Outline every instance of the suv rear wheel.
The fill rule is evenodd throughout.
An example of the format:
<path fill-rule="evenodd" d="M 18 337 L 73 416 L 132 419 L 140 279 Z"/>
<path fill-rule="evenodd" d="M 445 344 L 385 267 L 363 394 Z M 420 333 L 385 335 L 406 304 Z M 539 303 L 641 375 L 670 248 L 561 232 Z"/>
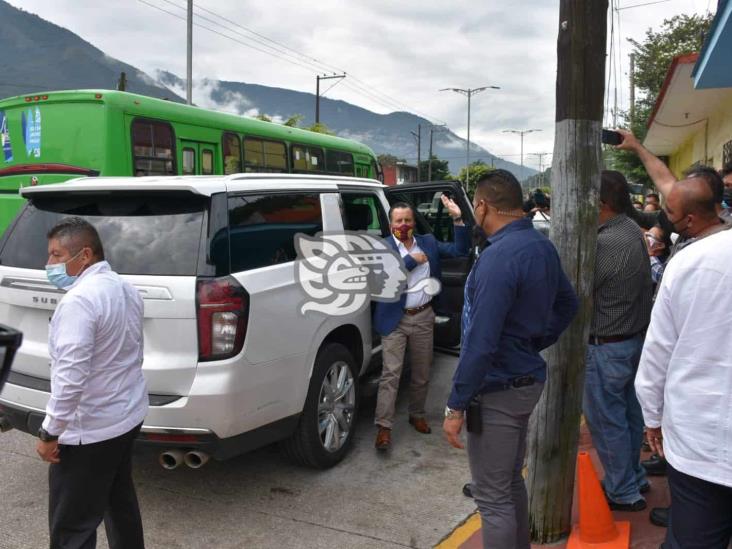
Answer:
<path fill-rule="evenodd" d="M 346 347 L 338 343 L 327 343 L 319 352 L 316 359 L 306 401 L 297 430 L 290 439 L 283 442 L 285 453 L 292 459 L 301 464 L 323 469 L 333 466 L 345 456 L 352 442 L 357 414 L 359 396 L 355 360 Z"/>

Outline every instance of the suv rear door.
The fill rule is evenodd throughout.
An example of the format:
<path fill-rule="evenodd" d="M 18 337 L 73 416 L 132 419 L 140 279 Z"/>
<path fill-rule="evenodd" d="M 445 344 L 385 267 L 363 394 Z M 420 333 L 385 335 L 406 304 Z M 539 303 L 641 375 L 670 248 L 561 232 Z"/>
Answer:
<path fill-rule="evenodd" d="M 50 365 L 47 345 L 49 320 L 64 292 L 47 283 L 44 267 L 47 259 L 47 232 L 63 217 L 77 215 L 90 221 L 99 231 L 106 257 L 112 268 L 137 287 L 143 295 L 145 305 L 144 314 L 145 356 L 143 368 L 150 395 L 187 395 L 195 374 L 198 358 L 195 291 L 200 251 L 206 234 L 209 198 L 189 192 L 162 193 L 142 190 L 99 193 L 40 193 L 33 197 L 5 235 L 0 250 L 0 322 L 15 327 L 24 333 L 24 345 L 19 349 L 8 383 L 49 391 Z"/>
<path fill-rule="evenodd" d="M 457 203 L 461 210 L 464 222 L 471 230 L 475 223 L 471 203 L 459 182 L 444 181 L 446 182 L 409 183 L 383 189 L 390 203 L 401 202 L 409 203 L 415 211 L 418 234 L 432 233 L 438 241 L 445 242 L 454 240 L 453 224 L 439 197 L 445 193 Z M 463 291 L 473 260 L 473 253 L 465 257 L 441 259 L 442 281 L 442 291 L 435 305 L 435 311 L 437 315 L 434 338 L 436 347 L 455 347 L 459 345 L 461 336 L 461 320 L 464 297 Z"/>

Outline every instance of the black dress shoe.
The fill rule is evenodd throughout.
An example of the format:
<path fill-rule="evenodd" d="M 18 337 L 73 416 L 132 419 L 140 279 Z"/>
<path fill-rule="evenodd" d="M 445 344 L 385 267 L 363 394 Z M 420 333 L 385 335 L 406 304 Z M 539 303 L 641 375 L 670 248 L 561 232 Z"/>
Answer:
<path fill-rule="evenodd" d="M 641 464 L 645 469 L 648 475 L 653 476 L 662 476 L 666 475 L 667 463 L 665 459 L 655 454 L 647 460 L 642 461 Z"/>
<path fill-rule="evenodd" d="M 668 527 L 669 515 L 670 508 L 668 507 L 665 508 L 659 507 L 655 508 L 652 508 L 649 515 L 650 522 L 655 525 L 661 527 Z"/>
<path fill-rule="evenodd" d="M 612 500 L 608 499 L 608 503 L 611 510 L 620 511 L 633 512 L 637 512 L 646 509 L 647 505 L 646 501 L 642 498 L 631 503 L 619 503 Z"/>
<path fill-rule="evenodd" d="M 473 498 L 472 490 L 471 485 L 470 483 L 467 483 L 463 485 L 462 490 L 463 495 L 469 498 Z"/>
<path fill-rule="evenodd" d="M 647 482 L 645 483 L 639 487 L 639 492 L 642 494 L 644 494 L 650 491 L 651 490 L 651 486 L 649 482 Z"/>

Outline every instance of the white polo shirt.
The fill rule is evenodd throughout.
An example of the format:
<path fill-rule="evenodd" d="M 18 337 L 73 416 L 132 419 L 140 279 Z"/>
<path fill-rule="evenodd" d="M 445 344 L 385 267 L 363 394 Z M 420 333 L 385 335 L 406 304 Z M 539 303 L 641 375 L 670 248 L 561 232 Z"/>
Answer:
<path fill-rule="evenodd" d="M 49 335 L 49 348 L 51 359 L 51 397 L 47 405 L 43 426 L 51 435 L 59 435 L 59 443 L 70 445 L 87 444 L 107 440 L 126 433 L 143 421 L 148 409 L 148 396 L 141 368 L 143 360 L 143 301 L 137 289 L 113 272 L 107 262 L 103 261 L 93 265 L 83 272 L 59 303 L 51 321 Z"/>

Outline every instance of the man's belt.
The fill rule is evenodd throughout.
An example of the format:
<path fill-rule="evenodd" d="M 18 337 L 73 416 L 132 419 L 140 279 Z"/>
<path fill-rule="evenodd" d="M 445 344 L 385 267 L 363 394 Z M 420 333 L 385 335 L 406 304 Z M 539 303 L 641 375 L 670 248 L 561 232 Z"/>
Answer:
<path fill-rule="evenodd" d="M 536 378 L 532 375 L 524 375 L 526 376 L 521 376 L 510 379 L 504 382 L 491 382 L 483 385 L 480 392 L 482 394 L 502 391 L 514 388 L 520 388 L 532 385 L 536 383 Z"/>
<path fill-rule="evenodd" d="M 611 343 L 615 343 L 625 341 L 634 338 L 642 332 L 636 332 L 636 333 L 627 335 L 611 336 L 600 336 L 590 335 L 589 340 L 590 345 L 601 345 Z"/>
<path fill-rule="evenodd" d="M 431 306 L 431 302 L 429 302 L 421 306 L 412 308 L 405 308 L 404 310 L 405 314 L 412 315 L 414 315 L 426 309 Z"/>

